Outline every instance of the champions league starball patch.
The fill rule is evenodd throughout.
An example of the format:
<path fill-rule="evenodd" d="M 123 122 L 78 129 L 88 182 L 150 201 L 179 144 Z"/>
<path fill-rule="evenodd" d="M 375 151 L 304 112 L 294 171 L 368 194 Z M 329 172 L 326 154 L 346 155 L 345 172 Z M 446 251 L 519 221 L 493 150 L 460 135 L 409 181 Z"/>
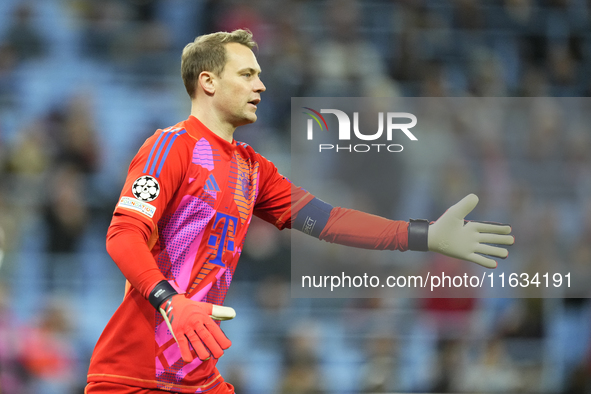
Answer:
<path fill-rule="evenodd" d="M 149 202 L 155 200 L 158 196 L 160 192 L 160 188 L 159 184 L 156 179 L 150 176 L 142 176 L 133 183 L 132 188 L 132 193 L 137 199 L 145 202 Z"/>

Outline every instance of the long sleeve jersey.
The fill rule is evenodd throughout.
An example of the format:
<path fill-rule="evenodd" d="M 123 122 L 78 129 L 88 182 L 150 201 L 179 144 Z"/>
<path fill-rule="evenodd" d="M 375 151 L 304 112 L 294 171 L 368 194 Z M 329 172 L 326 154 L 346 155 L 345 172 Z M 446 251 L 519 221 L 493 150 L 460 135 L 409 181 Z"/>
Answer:
<path fill-rule="evenodd" d="M 140 387 L 187 393 L 210 391 L 223 380 L 215 367 L 217 360 L 213 357 L 205 361 L 196 358 L 188 364 L 183 361 L 178 347 L 161 315 L 147 300 L 150 291 L 158 281 L 165 279 L 180 293 L 195 301 L 206 302 L 222 305 L 232 279 L 253 214 L 281 229 L 291 226 L 293 217 L 316 198 L 281 175 L 273 164 L 244 143 L 224 140 L 207 128 L 196 117 L 192 117 L 164 130 L 159 130 L 145 142 L 133 159 L 109 229 L 107 249 L 131 285 L 127 289 L 124 299 L 102 333 L 92 357 L 88 375 L 88 382 L 106 381 Z M 330 207 L 330 215 L 318 238 L 358 247 L 407 250 L 407 222 L 393 221 L 351 210 Z"/>

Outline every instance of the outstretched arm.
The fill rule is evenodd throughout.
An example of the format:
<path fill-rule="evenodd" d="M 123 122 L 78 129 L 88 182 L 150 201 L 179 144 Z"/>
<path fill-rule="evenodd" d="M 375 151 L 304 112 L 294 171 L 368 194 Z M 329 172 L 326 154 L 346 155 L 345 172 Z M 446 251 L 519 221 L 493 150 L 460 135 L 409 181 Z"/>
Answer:
<path fill-rule="evenodd" d="M 473 262 L 488 268 L 495 268 L 498 264 L 492 257 L 505 258 L 509 255 L 507 249 L 495 245 L 510 245 L 514 243 L 514 237 L 510 234 L 511 226 L 486 222 L 464 221 L 465 216 L 472 211 L 478 202 L 478 196 L 470 194 L 449 209 L 436 221 L 431 223 L 426 220 L 395 221 L 355 210 L 334 207 L 316 198 L 304 206 L 293 220 L 292 227 L 325 241 L 361 248 L 384 250 L 405 250 L 431 251 Z"/>

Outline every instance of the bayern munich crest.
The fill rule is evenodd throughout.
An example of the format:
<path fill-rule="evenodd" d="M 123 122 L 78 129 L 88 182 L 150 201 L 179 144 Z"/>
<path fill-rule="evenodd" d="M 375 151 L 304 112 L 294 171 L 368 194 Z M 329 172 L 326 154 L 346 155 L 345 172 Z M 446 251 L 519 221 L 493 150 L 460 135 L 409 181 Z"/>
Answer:
<path fill-rule="evenodd" d="M 145 202 L 149 202 L 155 200 L 158 196 L 160 192 L 160 188 L 159 184 L 156 179 L 150 176 L 141 176 L 133 183 L 132 188 L 132 193 L 137 199 Z"/>

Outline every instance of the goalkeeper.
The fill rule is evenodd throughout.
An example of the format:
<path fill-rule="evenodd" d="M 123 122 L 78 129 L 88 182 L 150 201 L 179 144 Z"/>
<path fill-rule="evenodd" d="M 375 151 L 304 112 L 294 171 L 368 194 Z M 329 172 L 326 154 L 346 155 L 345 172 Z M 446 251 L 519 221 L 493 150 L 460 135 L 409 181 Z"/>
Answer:
<path fill-rule="evenodd" d="M 153 393 L 165 391 L 179 393 L 234 393 L 233 387 L 220 376 L 215 363 L 232 344 L 219 327 L 219 321 L 234 318 L 233 308 L 222 306 L 242 249 L 245 236 L 253 214 L 281 229 L 288 228 L 303 229 L 308 219 L 317 222 L 310 235 L 325 241 L 363 248 L 390 250 L 431 250 L 492 268 L 497 266 L 495 258 L 506 258 L 508 251 L 499 245 L 513 244 L 510 226 L 463 221 L 479 200 L 475 195 L 468 195 L 433 223 L 425 221 L 395 221 L 353 210 L 331 206 L 281 176 L 274 165 L 247 145 L 233 140 L 235 128 L 257 121 L 256 111 L 265 87 L 260 78 L 261 69 L 252 50 L 255 44 L 249 31 L 237 30 L 230 33 L 222 32 L 198 37 L 182 51 L 181 76 L 192 103 L 189 119 L 157 132 L 146 140 L 132 161 L 107 234 L 107 250 L 128 281 L 124 299 L 103 331 L 91 358 L 86 393 Z"/>

